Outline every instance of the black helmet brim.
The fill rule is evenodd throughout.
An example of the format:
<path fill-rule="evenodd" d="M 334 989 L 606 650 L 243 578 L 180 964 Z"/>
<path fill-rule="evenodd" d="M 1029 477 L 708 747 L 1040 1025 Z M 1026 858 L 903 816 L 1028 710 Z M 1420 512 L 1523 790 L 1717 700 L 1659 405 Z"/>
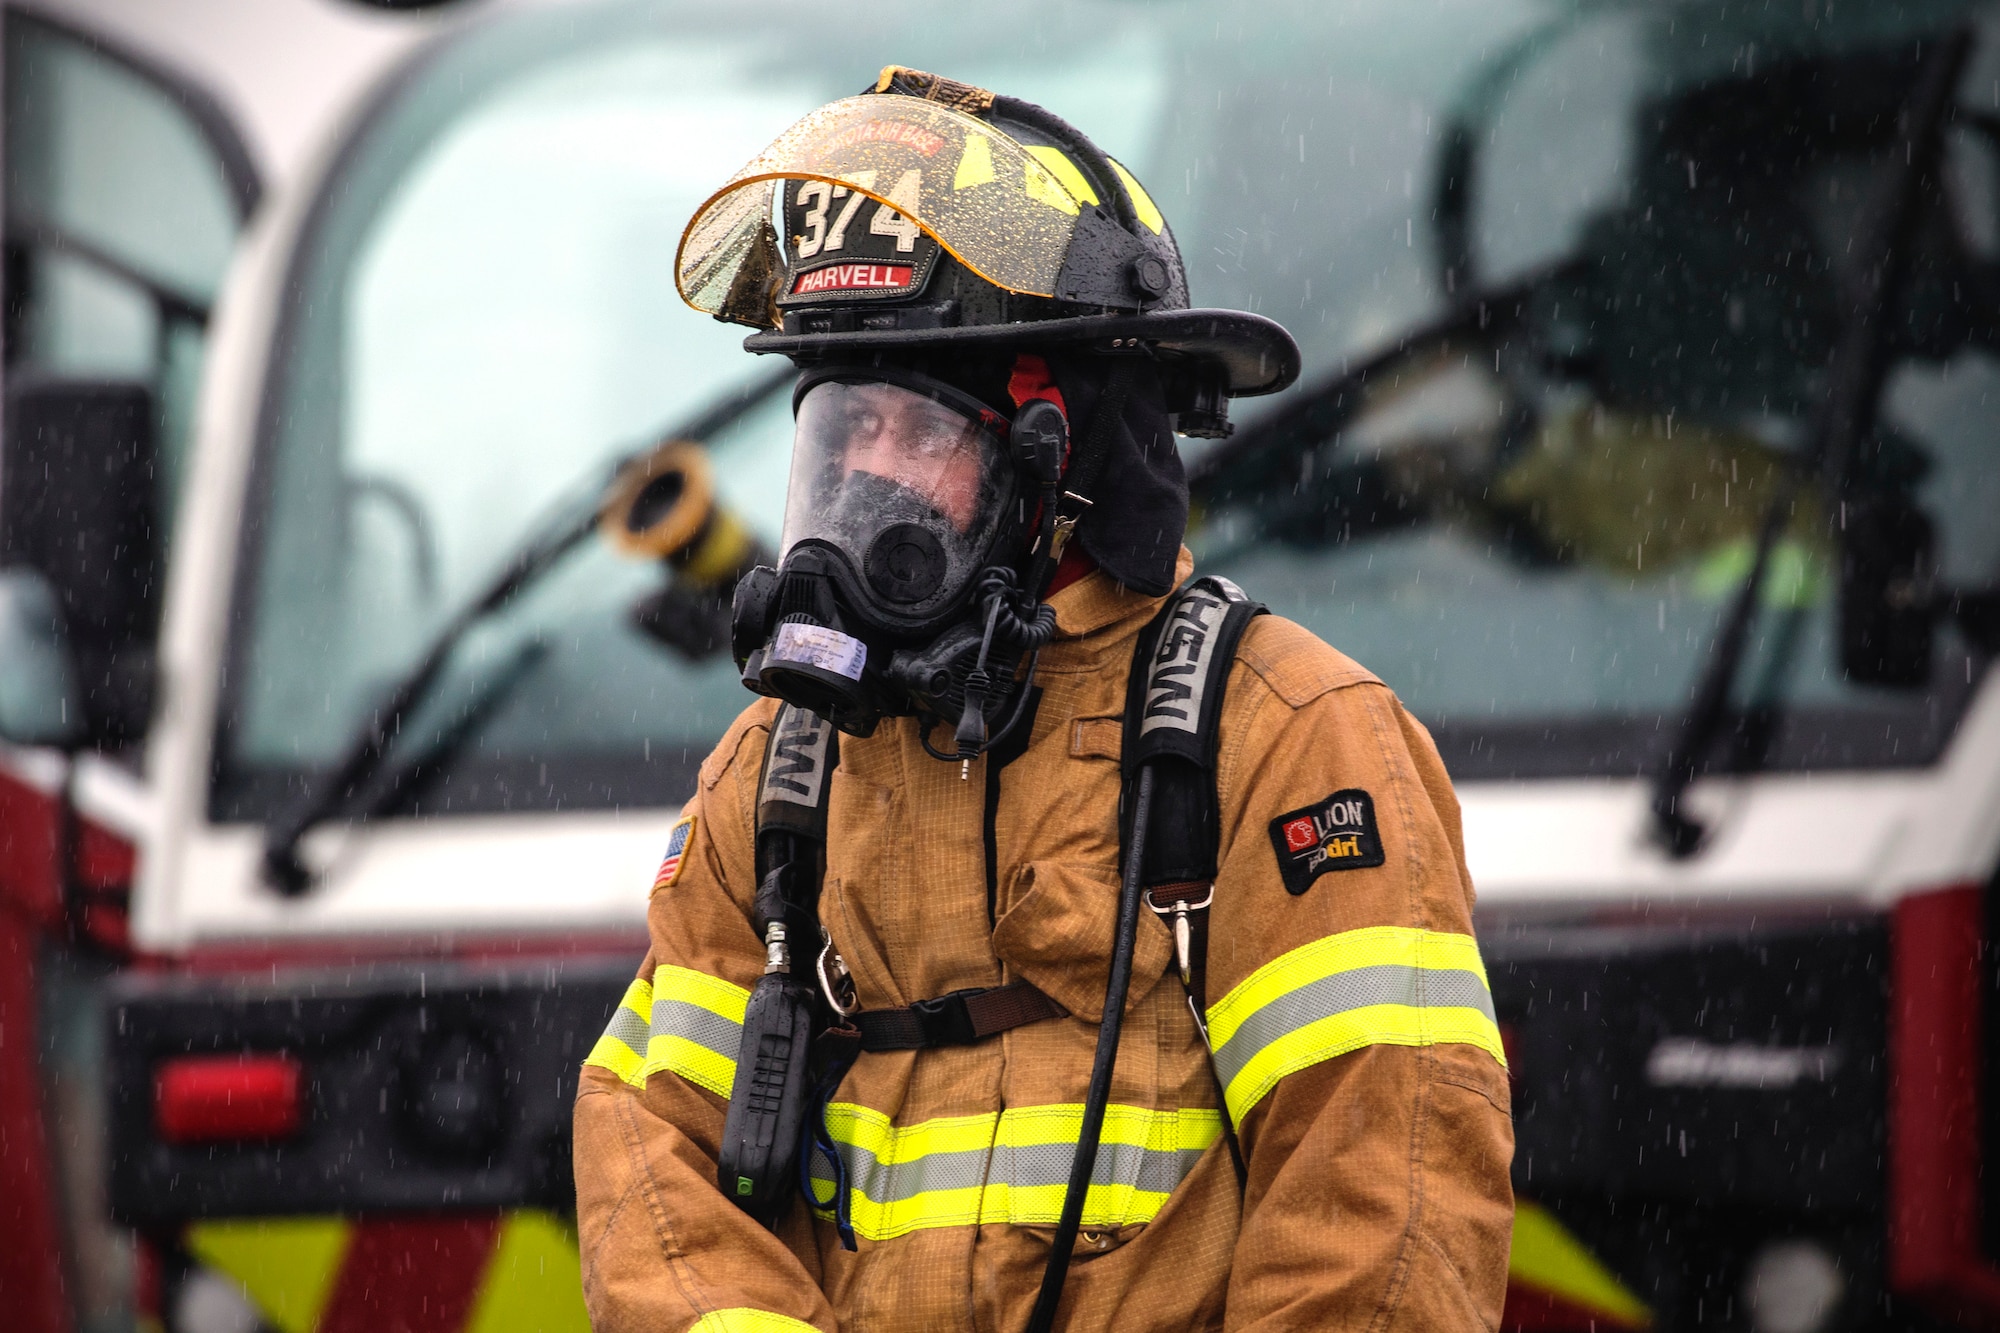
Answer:
<path fill-rule="evenodd" d="M 1164 353 L 1200 361 L 1224 372 L 1229 397 L 1265 396 L 1288 388 L 1300 374 L 1302 354 L 1289 332 L 1273 320 L 1247 312 L 1216 309 L 1186 309 L 1166 312 L 1086 316 L 959 327 L 791 334 L 773 330 L 749 335 L 742 346 L 752 353 L 785 355 L 802 360 L 845 357 L 883 351 L 920 350 L 929 353 L 954 349 L 985 350 L 1064 348 L 1112 351 L 1133 340 Z"/>

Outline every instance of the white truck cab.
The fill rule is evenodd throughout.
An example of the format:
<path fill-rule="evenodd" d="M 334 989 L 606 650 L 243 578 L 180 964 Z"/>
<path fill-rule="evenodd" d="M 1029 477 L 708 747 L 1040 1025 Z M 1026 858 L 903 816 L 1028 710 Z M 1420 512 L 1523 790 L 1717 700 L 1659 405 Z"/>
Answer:
<path fill-rule="evenodd" d="M 334 1333 L 422 1305 L 435 1327 L 500 1328 L 523 1301 L 580 1330 L 565 1128 L 576 1066 L 643 951 L 646 886 L 701 759 L 747 699 L 724 641 L 634 615 L 679 576 L 582 534 L 619 459 L 691 436 L 711 461 L 715 501 L 770 545 L 779 525 L 790 436 L 787 385 L 674 292 L 678 230 L 706 194 L 794 118 L 903 62 L 1045 103 L 1133 167 L 1176 229 L 1196 303 L 1253 309 L 1287 323 L 1307 358 L 1298 388 L 1239 409 L 1233 438 L 1187 442 L 1197 561 L 1373 668 L 1429 727 L 1454 778 L 1516 1096 L 1518 1218 L 1508 1328 L 1971 1328 L 2000 1307 L 1981 1178 L 1992 976 L 1985 905 L 2000 857 L 2000 449 L 1990 402 L 2000 382 L 2000 31 L 1990 6 L 1937 2 L 1890 10 L 1436 0 L 1414 5 L 875 7 L 865 27 L 815 5 L 743 10 L 637 2 L 480 7 L 357 38 L 381 72 L 263 192 L 222 129 L 176 131 L 207 192 L 166 230 L 208 239 L 201 270 L 94 261 L 89 231 L 56 243 L 31 213 L 34 121 L 9 110 L 8 290 L 58 293 L 64 264 L 131 279 L 130 365 L 40 366 L 61 319 L 10 295 L 0 494 L 0 828 L 0 885 L 75 1013 L 101 1013 L 103 1084 L 109 1207 L 164 1276 L 168 1322 L 217 1274 L 270 1327 Z M 62 532 L 154 541 L 163 590 L 62 564 Z M 42 467 L 125 467 L 97 510 L 8 509 Z M 63 65 L 31 45 L 65 28 L 8 8 L 9 93 Z M 42 1182 L 51 1247 L 90 1206 Z M 59 1292 L 37 1331 L 76 1327 Z M 504 571 L 535 573 L 476 615 Z"/>

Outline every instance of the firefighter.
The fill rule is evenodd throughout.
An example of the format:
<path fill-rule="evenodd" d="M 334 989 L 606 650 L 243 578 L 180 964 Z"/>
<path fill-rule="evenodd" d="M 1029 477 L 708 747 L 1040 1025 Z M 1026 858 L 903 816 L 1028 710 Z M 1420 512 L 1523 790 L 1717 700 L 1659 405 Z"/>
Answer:
<path fill-rule="evenodd" d="M 1199 714 L 1209 762 L 1136 789 L 1129 762 L 1153 712 L 1127 703 L 1193 635 L 1161 614 L 1188 576 L 1187 492 L 1173 433 L 1223 434 L 1229 397 L 1280 390 L 1299 370 L 1290 335 L 1254 314 L 1188 310 L 1184 270 L 1166 221 L 1131 174 L 1040 107 L 894 66 L 871 90 L 808 115 L 724 186 L 690 222 L 677 263 L 691 305 L 759 329 L 745 345 L 798 363 L 793 456 L 779 564 L 748 576 L 738 593 L 733 647 L 754 701 L 704 762 L 651 893 L 649 955 L 585 1068 L 576 1109 L 575 1164 L 585 1297 L 599 1332 L 826 1330 L 1493 1329 L 1500 1319 L 1511 1220 L 1509 1084 L 1471 921 L 1473 900 L 1452 787 L 1427 733 L 1367 669 L 1219 583 L 1204 585 L 1241 636 L 1210 674 L 1157 688 Z M 1192 869 L 1128 897 L 1167 848 L 1190 839 Z"/>

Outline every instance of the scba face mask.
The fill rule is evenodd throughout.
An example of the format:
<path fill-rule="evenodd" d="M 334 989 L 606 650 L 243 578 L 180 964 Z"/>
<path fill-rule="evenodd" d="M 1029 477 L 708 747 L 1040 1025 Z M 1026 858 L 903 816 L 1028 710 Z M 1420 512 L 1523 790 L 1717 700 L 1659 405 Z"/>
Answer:
<path fill-rule="evenodd" d="M 962 604 L 978 569 L 987 563 L 1016 490 L 1015 470 L 1005 455 L 1008 421 L 950 387 L 914 375 L 892 379 L 834 374 L 803 380 L 795 399 L 795 438 L 779 561 L 805 548 L 819 548 L 832 555 L 843 595 L 864 623 L 887 634 L 926 635 Z"/>
<path fill-rule="evenodd" d="M 867 734 L 881 717 L 917 713 L 961 723 L 961 754 L 968 739 L 975 753 L 985 741 L 994 677 L 1010 683 L 1037 616 L 1016 575 L 1029 527 L 1047 509 L 1066 443 L 1066 424 L 1055 405 L 1037 400 L 1012 421 L 950 385 L 912 372 L 873 366 L 816 369 L 802 378 L 794 396 L 795 436 L 778 568 L 753 570 L 739 586 L 733 639 L 746 686 L 817 712 L 850 733 Z M 967 684 L 978 697 L 968 714 Z"/>

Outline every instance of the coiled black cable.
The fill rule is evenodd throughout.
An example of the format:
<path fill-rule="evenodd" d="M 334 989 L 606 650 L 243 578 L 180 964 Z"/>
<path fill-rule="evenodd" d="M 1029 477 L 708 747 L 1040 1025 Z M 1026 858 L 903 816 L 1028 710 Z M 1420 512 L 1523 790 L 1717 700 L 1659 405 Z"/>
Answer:
<path fill-rule="evenodd" d="M 1052 639 L 1056 630 L 1056 613 L 1052 607 L 1035 599 L 1021 587 L 1019 574 L 1010 567 L 995 565 L 982 570 L 976 585 L 980 597 L 987 605 L 988 639 L 1021 650 L 1039 649 Z M 987 650 L 982 644 L 982 659 Z"/>
<path fill-rule="evenodd" d="M 925 750 L 937 759 L 968 761 L 1001 742 L 1012 733 L 1025 713 L 1041 649 L 1053 638 L 1057 627 L 1055 611 L 1021 588 L 1019 574 L 1010 567 L 990 566 L 982 571 L 975 586 L 984 607 L 984 627 L 979 654 L 966 680 L 963 692 L 963 709 L 955 733 L 957 753 L 948 756 L 931 745 L 927 735 L 920 738 Z M 1006 650 L 1030 652 L 1027 672 L 1007 721 L 996 734 L 987 734 L 985 708 L 995 683 L 987 665 L 996 644 Z"/>

